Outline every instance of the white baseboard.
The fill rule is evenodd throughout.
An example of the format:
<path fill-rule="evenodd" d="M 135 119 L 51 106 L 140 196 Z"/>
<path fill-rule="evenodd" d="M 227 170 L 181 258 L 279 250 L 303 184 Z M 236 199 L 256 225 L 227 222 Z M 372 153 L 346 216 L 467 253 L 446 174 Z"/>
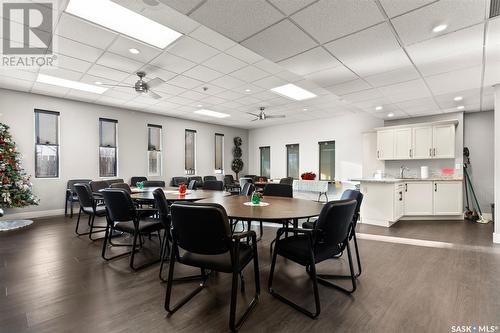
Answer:
<path fill-rule="evenodd" d="M 64 215 L 64 209 L 53 209 L 55 210 L 35 211 L 24 212 L 8 214 L 10 213 L 8 213 L 1 217 L 0 220 L 24 219 L 40 218 L 53 216 Z"/>
<path fill-rule="evenodd" d="M 500 233 L 493 233 L 493 243 L 496 243 L 500 244 Z"/>

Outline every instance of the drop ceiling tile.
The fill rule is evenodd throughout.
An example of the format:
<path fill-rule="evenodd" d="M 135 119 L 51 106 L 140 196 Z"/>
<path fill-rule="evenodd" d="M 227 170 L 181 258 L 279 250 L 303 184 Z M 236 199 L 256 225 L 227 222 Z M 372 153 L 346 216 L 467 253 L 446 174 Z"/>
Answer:
<path fill-rule="evenodd" d="M 195 39 L 188 36 L 183 36 L 173 43 L 166 48 L 169 53 L 173 54 L 197 63 L 201 63 L 220 52 L 216 49 L 211 47 Z"/>
<path fill-rule="evenodd" d="M 104 78 L 98 77 L 91 75 L 86 74 L 78 81 L 82 82 L 95 85 L 96 83 L 94 82 L 100 82 L 104 84 L 114 85 L 118 85 L 119 83 L 120 82 Z"/>
<path fill-rule="evenodd" d="M 316 0 L 270 0 L 270 2 L 280 9 L 283 12 L 287 15 L 294 13 L 310 4 Z"/>
<path fill-rule="evenodd" d="M 446 94 L 436 95 L 435 98 L 437 102 L 439 107 L 443 109 L 454 108 L 460 105 L 470 105 L 476 101 L 479 101 L 481 92 L 480 87 L 476 89 L 472 89 L 464 91 L 458 91 Z M 460 101 L 455 101 L 454 98 L 460 95 L 463 99 Z"/>
<path fill-rule="evenodd" d="M 486 63 L 493 62 L 500 62 L 500 16 L 495 19 L 490 20 L 487 28 L 486 47 Z"/>
<path fill-rule="evenodd" d="M 347 101 L 353 103 L 365 101 L 374 99 L 381 98 L 383 97 L 381 93 L 376 89 L 367 89 L 365 90 L 348 94 L 342 95 L 342 98 Z"/>
<path fill-rule="evenodd" d="M 136 97 L 136 94 L 132 87 L 128 91 L 128 92 L 123 91 L 125 90 L 119 90 L 115 88 L 110 88 L 100 96 L 106 96 L 114 99 L 118 99 L 122 101 L 123 102 L 128 101 Z"/>
<path fill-rule="evenodd" d="M 275 62 L 298 54 L 314 47 L 317 45 L 314 41 L 295 25 L 288 20 L 284 20 L 276 24 L 259 33 L 244 41 L 242 45 L 252 50 L 270 60 Z"/>
<path fill-rule="evenodd" d="M 95 64 L 88 70 L 87 74 L 103 78 L 111 79 L 111 80 L 120 82 L 121 81 L 127 78 L 130 74 L 129 72 L 125 72 L 113 69 L 103 66 Z"/>
<path fill-rule="evenodd" d="M 390 113 L 384 111 L 371 114 L 375 117 L 386 120 L 401 119 L 410 117 L 406 113 L 400 110 L 396 110 L 396 111 L 389 112 L 392 114 L 391 118 L 388 114 Z"/>
<path fill-rule="evenodd" d="M 195 66 L 196 64 L 188 60 L 166 52 L 165 52 L 150 62 L 153 65 L 159 67 L 163 69 L 171 71 L 179 74 Z"/>
<path fill-rule="evenodd" d="M 204 103 L 208 103 L 214 105 L 225 103 L 226 101 L 225 99 L 215 96 L 208 96 L 210 97 L 206 97 L 200 100 L 200 102 Z"/>
<path fill-rule="evenodd" d="M 93 47 L 80 43 L 74 41 L 63 37 L 58 38 L 58 43 L 57 50 L 59 54 L 61 54 L 90 62 L 94 62 L 102 55 L 103 51 L 97 48 Z"/>
<path fill-rule="evenodd" d="M 244 96 L 244 94 L 235 92 L 230 90 L 226 90 L 215 95 L 218 97 L 224 98 L 224 99 L 228 100 L 233 101 Z"/>
<path fill-rule="evenodd" d="M 284 71 L 274 74 L 275 76 L 280 78 L 286 81 L 291 82 L 295 82 L 303 79 L 302 76 L 297 75 L 288 71 Z"/>
<path fill-rule="evenodd" d="M 333 85 L 339 84 L 343 82 L 351 81 L 357 78 L 356 74 L 355 74 L 343 65 L 341 65 L 336 67 L 324 70 L 309 74 L 304 76 L 305 78 L 314 82 L 318 84 L 323 87 L 329 87 Z"/>
<path fill-rule="evenodd" d="M 390 85 L 403 82 L 414 80 L 419 78 L 420 76 L 414 66 L 407 66 L 399 69 L 369 76 L 363 77 L 367 82 L 374 87 L 378 87 Z"/>
<path fill-rule="evenodd" d="M 288 82 L 282 79 L 275 76 L 270 76 L 253 82 L 254 85 L 264 88 L 269 89 L 277 87 L 288 83 Z"/>
<path fill-rule="evenodd" d="M 165 70 L 161 68 L 151 65 L 147 65 L 143 67 L 140 70 L 146 72 L 146 77 L 149 81 L 150 80 L 156 77 L 157 77 L 163 80 L 163 81 L 167 81 L 176 76 L 177 74 L 173 72 Z"/>
<path fill-rule="evenodd" d="M 487 62 L 485 66 L 485 73 L 483 85 L 486 87 L 492 86 L 500 83 L 500 61 L 498 62 Z"/>
<path fill-rule="evenodd" d="M 237 99 L 236 102 L 242 104 L 242 105 L 246 105 L 248 106 L 258 104 L 260 101 L 257 99 L 250 96 L 244 96 L 244 97 Z"/>
<path fill-rule="evenodd" d="M 36 71 L 32 71 L 22 70 L 14 68 L 4 67 L 0 66 L 0 77 L 5 77 L 18 79 L 32 82 L 36 80 L 37 76 L 38 76 Z"/>
<path fill-rule="evenodd" d="M 280 12 L 264 0 L 209 0 L 194 11 L 190 16 L 191 17 L 202 24 L 238 42 L 243 40 L 278 21 L 284 17 Z"/>
<path fill-rule="evenodd" d="M 222 73 L 227 74 L 244 67 L 248 64 L 242 61 L 224 53 L 220 53 L 215 56 L 209 59 L 203 63 L 203 65 L 218 71 Z"/>
<path fill-rule="evenodd" d="M 246 82 L 252 82 L 268 76 L 269 74 L 266 72 L 256 67 L 252 66 L 248 66 L 233 72 L 230 75 L 238 79 L 242 80 Z"/>
<path fill-rule="evenodd" d="M 161 49 L 157 48 L 127 37 L 122 35 L 120 35 L 111 45 L 107 50 L 107 51 L 129 58 L 133 60 L 138 61 L 145 63 L 150 61 L 162 53 Z M 132 54 L 129 50 L 131 49 L 136 49 L 141 52 L 138 54 Z"/>
<path fill-rule="evenodd" d="M 100 95 L 98 94 L 71 89 L 65 96 L 65 98 L 70 99 L 81 101 L 90 102 L 92 102 L 99 98 Z"/>
<path fill-rule="evenodd" d="M 57 56 L 57 67 L 68 69 L 80 72 L 85 72 L 91 67 L 92 63 L 82 60 L 67 56 L 60 54 L 58 55 Z"/>
<path fill-rule="evenodd" d="M 194 101 L 187 98 L 178 96 L 176 96 L 169 98 L 164 101 L 177 104 L 183 106 L 187 105 L 191 105 L 193 102 Z"/>
<path fill-rule="evenodd" d="M 425 79 L 430 88 L 435 95 L 443 94 L 451 92 L 479 88 L 481 84 L 481 76 L 482 66 L 477 66 L 466 69 L 445 73 L 427 77 Z"/>
<path fill-rule="evenodd" d="M 83 75 L 82 73 L 66 69 L 60 68 L 48 68 L 46 69 L 42 68 L 38 71 L 43 74 L 65 79 L 70 80 L 78 81 Z"/>
<path fill-rule="evenodd" d="M 251 96 L 258 99 L 262 101 L 265 101 L 276 98 L 276 94 L 266 90 L 267 91 L 262 91 L 252 94 Z"/>
<path fill-rule="evenodd" d="M 369 89 L 372 87 L 361 79 L 356 79 L 354 80 L 345 82 L 338 84 L 336 84 L 326 88 L 328 90 L 332 92 L 337 95 L 343 95 L 355 92 L 364 90 Z"/>
<path fill-rule="evenodd" d="M 199 80 L 203 82 L 206 82 L 211 81 L 224 75 L 224 74 L 218 72 L 207 67 L 201 65 L 197 65 L 199 66 L 194 67 L 183 73 L 185 76 Z"/>
<path fill-rule="evenodd" d="M 225 89 L 218 86 L 214 85 L 210 83 L 206 83 L 201 86 L 194 88 L 193 91 L 195 91 L 211 96 L 211 95 L 215 95 L 224 91 L 225 91 Z"/>
<path fill-rule="evenodd" d="M 0 76 L 0 87 L 3 88 L 16 90 L 23 91 L 27 92 L 30 91 L 33 84 L 32 82 L 15 78 L 12 77 Z"/>
<path fill-rule="evenodd" d="M 97 64 L 125 72 L 130 73 L 134 73 L 142 67 L 143 63 L 129 59 L 129 58 L 124 57 L 108 52 L 106 52 L 98 59 Z"/>
<path fill-rule="evenodd" d="M 292 19 L 296 22 L 316 39 L 323 43 L 327 42 L 373 25 L 382 22 L 384 19 L 375 2 L 369 1 L 340 1 L 322 0 L 293 15 Z"/>
<path fill-rule="evenodd" d="M 228 38 L 204 26 L 200 26 L 190 34 L 190 36 L 221 51 L 224 51 L 236 45 L 236 43 Z"/>
<path fill-rule="evenodd" d="M 299 75 L 304 75 L 334 67 L 339 66 L 341 63 L 330 54 L 321 47 L 317 47 L 313 49 L 300 54 L 288 59 L 279 62 L 279 65 L 292 72 Z"/>
<path fill-rule="evenodd" d="M 232 56 L 249 64 L 253 64 L 259 61 L 263 60 L 263 57 L 239 44 L 236 44 L 236 45 L 232 47 L 225 51 L 228 54 Z"/>
<path fill-rule="evenodd" d="M 186 91 L 186 89 L 175 86 L 172 85 L 167 83 L 164 83 L 160 85 L 156 87 L 155 86 L 155 91 L 157 91 L 171 95 L 178 95 Z"/>
<path fill-rule="evenodd" d="M 113 106 L 119 106 L 123 105 L 126 101 L 112 97 L 108 96 L 101 95 L 97 100 L 96 98 L 96 103 Z"/>
<path fill-rule="evenodd" d="M 192 100 L 195 101 L 196 101 L 204 98 L 208 96 L 206 95 L 193 90 L 189 90 L 179 95 L 181 97 L 187 98 Z"/>
<path fill-rule="evenodd" d="M 266 59 L 264 59 L 255 63 L 254 66 L 255 66 L 271 74 L 276 74 L 285 70 L 285 69 L 277 64 Z"/>
<path fill-rule="evenodd" d="M 169 84 L 183 88 L 188 89 L 192 89 L 204 83 L 201 81 L 187 77 L 182 75 L 179 75 L 168 81 Z"/>
<path fill-rule="evenodd" d="M 116 38 L 117 34 L 107 29 L 66 13 L 63 13 L 58 23 L 55 33 L 60 36 L 71 39 L 80 43 L 86 44 L 103 50 L 107 48 L 112 42 Z"/>
<path fill-rule="evenodd" d="M 430 92 L 422 79 L 414 80 L 396 84 L 382 87 L 378 88 L 379 90 L 384 96 L 389 98 L 392 102 L 396 103 L 408 100 L 422 98 L 431 96 Z"/>
<path fill-rule="evenodd" d="M 403 15 L 393 19 L 392 22 L 395 28 L 405 45 L 410 45 L 414 43 L 426 40 L 482 22 L 485 18 L 485 1 L 465 1 L 443 0 L 431 4 L 422 8 Z M 449 27 L 445 31 L 435 34 L 432 30 L 436 25 L 445 24 Z M 419 26 L 419 30 L 414 28 Z"/>
<path fill-rule="evenodd" d="M 183 14 L 187 14 L 202 2 L 204 1 L 202 0 L 163 0 L 160 2 L 178 11 Z"/>
<path fill-rule="evenodd" d="M 63 97 L 66 93 L 68 93 L 70 89 L 41 83 L 35 82 L 32 87 L 31 92 L 36 94 L 40 94 L 59 97 Z"/>
<path fill-rule="evenodd" d="M 337 40 L 324 45 L 326 48 L 348 67 L 361 76 L 373 75 L 411 65 L 410 61 L 398 43 L 387 23 L 383 23 L 373 27 Z"/>
<path fill-rule="evenodd" d="M 388 16 L 391 18 L 413 10 L 431 3 L 436 0 L 414 0 L 410 1 L 392 0 L 380 0 L 381 3 Z"/>
<path fill-rule="evenodd" d="M 246 84 L 232 89 L 233 91 L 244 94 L 245 95 L 252 95 L 255 93 L 264 91 L 264 89 L 260 87 L 250 84 Z"/>
<path fill-rule="evenodd" d="M 143 93 L 139 94 L 138 94 L 136 98 L 135 98 L 131 101 L 128 103 L 138 103 L 143 105 L 146 106 L 157 104 L 159 103 L 159 100 L 152 98 L 147 95 Z"/>
<path fill-rule="evenodd" d="M 227 75 L 210 82 L 213 84 L 226 89 L 232 89 L 241 86 L 245 84 L 245 82 Z"/>

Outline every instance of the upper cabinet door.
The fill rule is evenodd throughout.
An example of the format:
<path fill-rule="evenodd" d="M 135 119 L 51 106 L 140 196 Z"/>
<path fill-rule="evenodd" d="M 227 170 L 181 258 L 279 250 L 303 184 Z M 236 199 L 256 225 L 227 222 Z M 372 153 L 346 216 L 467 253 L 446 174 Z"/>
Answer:
<path fill-rule="evenodd" d="M 432 152 L 433 158 L 455 158 L 455 124 L 449 124 L 447 125 L 439 125 L 433 126 L 433 150 Z"/>
<path fill-rule="evenodd" d="M 394 159 L 394 130 L 382 130 L 377 132 L 377 158 L 380 160 L 387 160 Z"/>
<path fill-rule="evenodd" d="M 411 159 L 413 154 L 412 147 L 412 128 L 404 128 L 402 129 L 394 129 L 394 159 Z"/>
<path fill-rule="evenodd" d="M 413 130 L 412 159 L 428 159 L 432 158 L 433 149 L 433 126 L 425 126 L 423 127 L 414 127 Z"/>

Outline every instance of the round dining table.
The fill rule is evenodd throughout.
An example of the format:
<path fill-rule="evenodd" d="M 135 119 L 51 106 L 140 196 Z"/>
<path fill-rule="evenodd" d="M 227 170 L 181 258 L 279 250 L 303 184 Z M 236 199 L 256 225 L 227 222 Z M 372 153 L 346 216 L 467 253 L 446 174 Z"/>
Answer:
<path fill-rule="evenodd" d="M 165 187 L 161 189 L 163 189 L 166 199 L 169 203 L 176 201 L 195 201 L 203 199 L 217 199 L 232 195 L 230 193 L 225 191 L 209 190 L 198 189 L 196 190 L 187 190 L 185 195 L 181 195 L 179 192 L 179 188 L 175 187 Z M 153 192 L 157 187 L 149 187 L 141 189 L 137 188 L 131 188 L 132 191 L 131 198 L 135 200 L 146 201 L 154 201 Z"/>

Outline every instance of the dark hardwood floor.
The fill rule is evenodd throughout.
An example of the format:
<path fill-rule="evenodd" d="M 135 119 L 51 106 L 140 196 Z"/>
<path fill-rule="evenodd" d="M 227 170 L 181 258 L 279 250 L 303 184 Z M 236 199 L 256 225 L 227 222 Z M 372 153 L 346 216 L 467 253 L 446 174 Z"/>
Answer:
<path fill-rule="evenodd" d="M 363 273 L 359 279 L 358 289 L 351 297 L 320 285 L 322 312 L 318 319 L 312 320 L 271 297 L 266 289 L 270 263 L 269 244 L 276 230 L 267 226 L 263 240 L 259 243 L 262 290 L 260 302 L 242 327 L 241 332 L 451 332 L 451 325 L 500 325 L 500 247 L 491 244 L 492 225 L 436 221 L 426 222 L 400 222 L 390 229 L 359 225 L 360 247 L 363 263 Z M 56 217 L 36 220 L 32 226 L 20 230 L 0 233 L 0 333 L 47 332 L 228 332 L 230 275 L 219 273 L 209 280 L 209 287 L 172 316 L 167 316 L 163 308 L 165 285 L 158 280 L 159 264 L 138 272 L 129 271 L 127 258 L 104 263 L 100 256 L 101 241 L 92 242 L 86 237 L 76 237 L 73 232 L 76 219 Z M 303 268 L 290 262 L 278 260 L 275 288 L 309 308 L 313 306 L 312 289 Z M 243 309 L 253 294 L 252 265 L 245 269 L 246 294 L 240 298 L 239 309 Z M 348 269 L 345 260 L 340 258 L 318 266 L 320 272 L 337 272 Z M 195 287 L 195 282 L 174 285 L 174 297 L 179 297 Z M 198 272 L 178 265 L 176 269 L 176 276 Z M 402 239 L 417 239 L 415 245 L 400 243 Z M 420 246 L 418 240 L 432 241 Z"/>

